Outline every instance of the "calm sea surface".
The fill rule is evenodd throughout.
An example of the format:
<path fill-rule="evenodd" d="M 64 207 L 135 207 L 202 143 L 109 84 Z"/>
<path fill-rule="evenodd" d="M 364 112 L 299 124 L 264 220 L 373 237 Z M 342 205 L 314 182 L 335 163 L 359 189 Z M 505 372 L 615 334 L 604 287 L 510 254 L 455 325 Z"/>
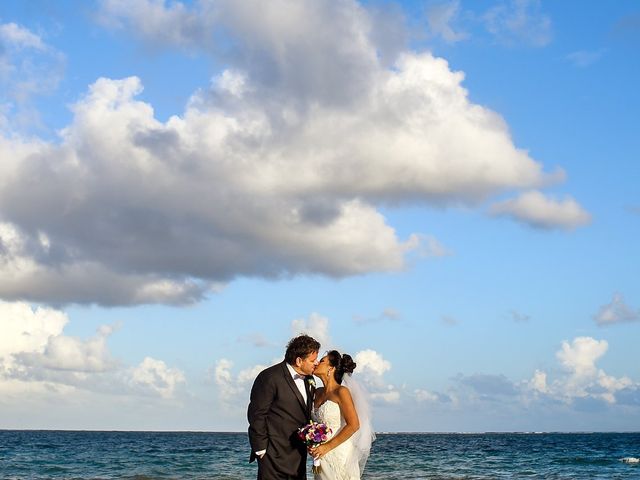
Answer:
<path fill-rule="evenodd" d="M 546 434 L 381 434 L 375 443 L 363 479 L 640 479 L 640 463 L 629 463 L 623 459 L 640 457 L 640 433 Z M 9 479 L 250 479 L 255 478 L 256 466 L 248 463 L 248 442 L 246 434 L 238 433 L 74 432 L 64 431 L 6 431 L 0 431 L 0 479 Z"/>

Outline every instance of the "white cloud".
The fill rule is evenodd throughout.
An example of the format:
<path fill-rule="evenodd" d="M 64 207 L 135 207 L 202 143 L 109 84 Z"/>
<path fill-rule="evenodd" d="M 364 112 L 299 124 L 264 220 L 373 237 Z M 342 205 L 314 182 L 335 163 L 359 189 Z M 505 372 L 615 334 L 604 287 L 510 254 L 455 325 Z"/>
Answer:
<path fill-rule="evenodd" d="M 131 380 L 134 386 L 148 389 L 164 398 L 171 398 L 174 394 L 176 387 L 180 384 L 185 382 L 184 374 L 178 369 L 167 367 L 166 362 L 149 357 L 145 357 L 143 361 L 131 371 Z"/>
<path fill-rule="evenodd" d="M 185 381 L 183 373 L 177 369 L 170 368 L 162 361 L 147 357 L 137 367 L 127 367 L 111 355 L 107 342 L 109 337 L 115 330 L 114 326 L 101 326 L 93 337 L 85 339 L 64 335 L 64 329 L 70 320 L 64 312 L 49 308 L 33 308 L 28 304 L 21 302 L 0 302 L 0 396 L 10 396 L 13 401 L 18 401 L 25 395 L 39 398 L 52 392 L 78 398 L 84 395 L 113 395 L 125 398 L 135 398 L 139 393 L 168 399 L 174 396 L 177 386 Z"/>
<path fill-rule="evenodd" d="M 388 391 L 380 391 L 371 393 L 371 399 L 374 401 L 383 403 L 394 404 L 400 402 L 400 392 L 391 388 L 394 388 L 390 386 Z"/>
<path fill-rule="evenodd" d="M 640 310 L 638 311 L 630 307 L 625 303 L 623 295 L 619 293 L 615 293 L 611 302 L 600 307 L 599 311 L 594 316 L 596 323 L 600 325 L 607 325 L 625 322 L 637 321 L 640 320 Z"/>
<path fill-rule="evenodd" d="M 38 112 L 30 105 L 33 97 L 50 93 L 56 89 L 62 77 L 65 63 L 65 56 L 44 42 L 41 37 L 22 26 L 15 23 L 0 24 L 0 133 L 11 135 L 34 126 L 41 127 Z"/>
<path fill-rule="evenodd" d="M 636 404 L 636 393 L 640 388 L 640 384 L 625 376 L 616 377 L 607 373 L 596 364 L 608 350 L 608 342 L 590 337 L 577 337 L 570 341 L 564 341 L 556 354 L 561 370 L 553 369 L 552 374 L 537 368 L 530 379 L 515 383 L 503 375 L 477 373 L 470 375 L 458 374 L 454 379 L 458 385 L 447 396 L 421 387 L 413 392 L 416 401 L 421 402 L 462 404 L 469 406 L 484 400 L 491 404 L 499 404 L 503 408 L 518 408 L 518 405 L 530 407 L 537 402 L 546 405 L 554 404 L 575 405 L 581 402 L 593 402 L 605 405 L 612 405 L 623 403 L 632 405 Z"/>
<path fill-rule="evenodd" d="M 366 349 L 358 352 L 354 357 L 359 373 L 368 374 L 377 377 L 381 377 L 386 372 L 390 370 L 391 366 L 390 362 L 384 359 L 383 356 L 374 350 L 370 349 Z"/>
<path fill-rule="evenodd" d="M 196 91 L 183 113 L 162 123 L 154 117 L 153 106 L 136 99 L 143 88 L 139 78 L 98 79 L 72 108 L 75 116 L 55 144 L 16 137 L 0 137 L 0 164 L 5 182 L 0 180 L 0 298 L 62 303 L 71 302 L 111 305 L 150 303 L 192 304 L 208 296 L 214 287 L 244 276 L 268 279 L 311 274 L 339 277 L 406 269 L 408 252 L 422 250 L 432 257 L 449 253 L 437 240 L 415 233 L 401 239 L 379 210 L 382 205 L 481 205 L 485 199 L 506 190 L 540 188 L 558 175 L 544 173 L 542 165 L 514 146 L 507 125 L 497 113 L 471 102 L 462 84 L 464 73 L 451 71 L 447 62 L 430 54 L 405 51 L 395 56 L 392 66 L 380 62 L 377 27 L 368 11 L 355 2 L 219 2 L 211 9 L 203 2 L 191 7 L 178 1 L 103 1 L 102 17 L 160 44 L 205 49 L 226 67 L 210 88 Z M 217 27 L 224 27 L 232 52 L 220 52 L 210 37 Z"/>
<path fill-rule="evenodd" d="M 416 245 L 416 250 L 419 255 L 426 258 L 435 257 L 441 257 L 453 255 L 452 251 L 441 243 L 438 239 L 431 235 L 415 235 Z"/>
<path fill-rule="evenodd" d="M 576 337 L 571 344 L 566 341 L 562 343 L 562 349 L 558 351 L 557 356 L 562 365 L 577 376 L 582 377 L 592 376 L 596 371 L 595 363 L 599 358 L 605 354 L 608 348 L 608 343 L 604 340 L 598 341 L 590 337 Z"/>
<path fill-rule="evenodd" d="M 108 338 L 114 330 L 114 326 L 101 326 L 94 337 L 87 340 L 63 335 L 50 336 L 44 350 L 36 353 L 26 352 L 16 354 L 23 364 L 30 367 L 40 367 L 55 370 L 82 372 L 101 372 L 111 370 L 114 366 L 114 362 L 108 350 L 107 343 Z"/>
<path fill-rule="evenodd" d="M 592 65 L 601 59 L 606 51 L 605 49 L 598 49 L 600 50 L 592 51 L 583 50 L 572 52 L 566 56 L 567 60 L 572 64 L 577 67 L 583 68 Z"/>
<path fill-rule="evenodd" d="M 422 389 L 416 389 L 414 392 L 415 397 L 418 402 L 437 402 L 440 398 L 438 394 L 430 392 L 430 391 Z"/>
<path fill-rule="evenodd" d="M 306 319 L 296 319 L 292 321 L 291 326 L 292 335 L 297 336 L 301 334 L 305 334 L 309 335 L 320 342 L 322 351 L 334 348 L 329 333 L 329 319 L 320 315 L 317 313 L 313 313 Z"/>
<path fill-rule="evenodd" d="M 0 24 L 0 40 L 4 46 L 8 45 L 15 48 L 32 48 L 38 50 L 43 50 L 47 48 L 46 46 L 40 37 L 29 30 L 15 23 L 8 23 L 4 24 Z"/>
<path fill-rule="evenodd" d="M 28 304 L 23 302 L 17 302 L 13 303 L 0 301 L 0 323 L 2 335 L 0 335 L 0 361 L 6 368 L 15 366 L 14 355 L 28 353 L 42 353 L 47 346 L 50 338 L 55 338 L 60 335 L 69 320 L 65 313 L 54 309 L 41 307 L 34 309 Z"/>
<path fill-rule="evenodd" d="M 233 366 L 233 361 L 224 358 L 217 361 L 214 370 L 214 379 L 219 388 L 220 399 L 227 401 L 233 397 L 238 393 L 238 388 L 233 382 L 231 370 Z"/>
<path fill-rule="evenodd" d="M 235 97 L 241 98 L 245 92 L 247 87 L 247 80 L 245 75 L 240 72 L 236 72 L 228 70 L 224 70 L 223 73 L 214 80 L 214 86 L 222 91 L 226 92 Z"/>
<path fill-rule="evenodd" d="M 570 403 L 577 399 L 592 398 L 601 400 L 611 404 L 616 402 L 616 392 L 629 387 L 638 387 L 628 376 L 617 378 L 607 374 L 596 366 L 596 362 L 608 351 L 608 342 L 604 340 L 597 340 L 591 337 L 577 337 L 570 343 L 566 341 L 562 343 L 562 347 L 557 353 L 557 357 L 567 373 L 566 376 L 558 378 L 546 389 L 550 395 Z M 536 372 L 539 377 L 542 372 Z"/>
<path fill-rule="evenodd" d="M 568 196 L 561 200 L 548 197 L 538 191 L 527 191 L 516 198 L 494 204 L 491 208 L 491 214 L 511 217 L 534 228 L 549 229 L 559 228 L 564 229 L 573 229 L 590 223 L 591 215 L 587 212 L 572 198 Z"/>
<path fill-rule="evenodd" d="M 218 396 L 220 400 L 225 408 L 236 408 L 241 405 L 244 407 L 249 398 L 250 388 L 253 382 L 259 373 L 267 367 L 264 365 L 256 365 L 241 371 L 234 377 L 232 370 L 234 363 L 230 360 L 224 358 L 217 361 L 214 368 L 214 380 L 218 388 Z"/>
<path fill-rule="evenodd" d="M 383 403 L 397 403 L 400 399 L 400 393 L 394 385 L 387 383 L 384 377 L 385 373 L 391 370 L 392 366 L 390 362 L 384 358 L 382 354 L 372 349 L 358 351 L 354 357 L 357 366 L 355 371 L 369 389 L 373 401 Z"/>
<path fill-rule="evenodd" d="M 483 17 L 487 29 L 499 41 L 508 45 L 523 44 L 538 47 L 543 47 L 550 43 L 552 38 L 552 26 L 550 17 L 542 12 L 540 0 L 503 0 L 485 13 Z"/>
<path fill-rule="evenodd" d="M 530 381 L 528 386 L 533 390 L 540 393 L 548 393 L 547 379 L 547 375 L 544 371 L 536 370 L 531 380 Z"/>
<path fill-rule="evenodd" d="M 371 74 L 377 60 L 376 52 L 371 47 L 372 37 L 379 41 L 386 37 L 372 32 L 373 26 L 382 29 L 381 19 L 374 20 L 358 3 L 350 1 L 285 1 L 277 2 L 221 0 L 214 4 L 201 2 L 190 8 L 185 3 L 144 0 L 103 0 L 101 20 L 105 23 L 125 28 L 148 44 L 200 50 L 233 62 L 235 71 L 252 71 L 266 84 L 284 83 L 284 93 L 293 97 L 319 95 L 327 102 L 338 96 L 345 101 L 358 90 L 361 79 Z M 352 85 L 343 80 L 355 81 Z M 219 41 L 223 33 L 225 38 Z"/>
<path fill-rule="evenodd" d="M 459 14 L 460 10 L 460 0 L 455 0 L 450 2 L 434 4 L 427 7 L 427 20 L 430 34 L 442 37 L 445 41 L 453 43 L 465 39 L 468 35 L 462 31 L 456 31 L 452 25 L 454 21 Z"/>
<path fill-rule="evenodd" d="M 197 11 L 191 11 L 181 2 L 166 2 L 162 0 L 102 0 L 102 10 L 98 15 L 98 21 L 113 28 L 132 28 L 140 37 L 149 39 L 149 44 L 155 46 L 173 46 L 187 48 L 199 42 L 212 41 L 211 32 L 207 31 L 211 26 L 207 15 Z"/>

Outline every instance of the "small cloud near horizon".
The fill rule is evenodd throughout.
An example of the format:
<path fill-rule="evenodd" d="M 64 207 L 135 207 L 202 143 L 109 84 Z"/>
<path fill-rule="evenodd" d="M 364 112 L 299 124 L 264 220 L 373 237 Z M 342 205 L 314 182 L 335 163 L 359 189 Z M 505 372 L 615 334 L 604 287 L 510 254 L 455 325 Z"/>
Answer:
<path fill-rule="evenodd" d="M 454 380 L 461 384 L 471 388 L 477 393 L 482 396 L 493 396 L 497 395 L 504 396 L 513 396 L 518 394 L 518 390 L 512 381 L 509 380 L 505 375 L 485 374 L 476 373 L 471 375 L 458 375 Z"/>

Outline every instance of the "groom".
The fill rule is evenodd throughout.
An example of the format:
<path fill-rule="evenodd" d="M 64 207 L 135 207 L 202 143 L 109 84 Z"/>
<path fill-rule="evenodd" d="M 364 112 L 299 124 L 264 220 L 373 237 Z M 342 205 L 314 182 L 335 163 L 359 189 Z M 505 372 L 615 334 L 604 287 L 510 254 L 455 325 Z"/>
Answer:
<path fill-rule="evenodd" d="M 284 361 L 265 369 L 256 377 L 251 391 L 250 402 L 248 407 L 249 437 L 251 448 L 250 462 L 258 460 L 258 480 L 306 480 L 306 447 L 297 437 L 297 429 L 309 422 L 314 392 L 313 378 L 312 374 L 317 364 L 320 343 L 308 335 L 301 335 L 290 340 L 286 349 Z"/>

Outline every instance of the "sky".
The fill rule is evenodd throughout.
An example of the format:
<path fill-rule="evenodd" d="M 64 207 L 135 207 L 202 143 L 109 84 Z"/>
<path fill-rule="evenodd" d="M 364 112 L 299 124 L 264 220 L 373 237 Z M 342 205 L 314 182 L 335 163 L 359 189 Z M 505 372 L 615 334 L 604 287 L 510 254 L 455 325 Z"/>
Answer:
<path fill-rule="evenodd" d="M 379 431 L 470 432 L 495 431 L 640 431 L 640 303 L 638 239 L 640 232 L 639 152 L 640 6 L 633 0 L 610 2 L 519 0 L 464 1 L 246 0 L 32 0 L 0 3 L 0 429 L 30 429 L 245 431 L 249 389 L 259 370 L 282 360 L 287 340 L 304 331 L 321 341 L 323 351 L 335 348 L 354 357 L 357 376 L 372 396 L 374 428 Z"/>

